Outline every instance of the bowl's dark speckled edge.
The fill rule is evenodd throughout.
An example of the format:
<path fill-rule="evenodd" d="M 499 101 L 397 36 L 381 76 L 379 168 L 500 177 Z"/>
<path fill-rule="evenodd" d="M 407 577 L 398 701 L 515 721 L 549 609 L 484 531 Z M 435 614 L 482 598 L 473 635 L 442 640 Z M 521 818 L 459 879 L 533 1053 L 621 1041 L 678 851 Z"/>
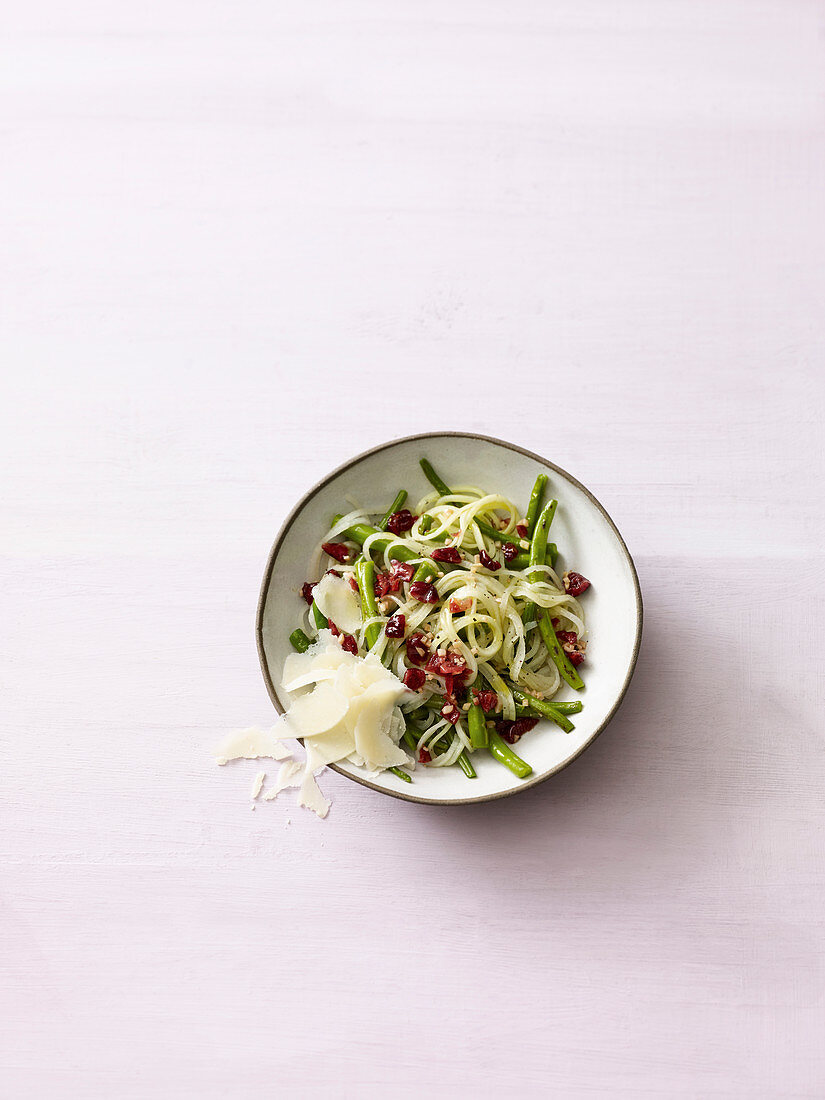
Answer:
<path fill-rule="evenodd" d="M 458 799 L 434 799 L 387 789 L 359 776 L 355 776 L 335 765 L 329 765 L 338 773 L 378 792 L 409 802 L 432 805 L 465 805 L 495 800 L 532 788 L 566 767 L 586 749 L 606 727 L 618 709 L 624 697 L 636 666 L 642 636 L 643 612 L 641 592 L 635 565 L 624 541 L 615 524 L 602 505 L 588 489 L 564 470 L 537 454 L 511 443 L 490 436 L 464 432 L 434 432 L 400 437 L 359 454 L 334 470 L 312 487 L 297 503 L 286 518 L 270 551 L 259 597 L 256 620 L 256 640 L 264 680 L 271 699 L 279 714 L 285 710 L 278 696 L 269 672 L 262 639 L 263 614 L 274 565 L 282 543 L 297 515 L 318 491 L 345 471 L 365 458 L 407 442 L 461 437 L 488 442 L 521 454 L 545 466 L 585 493 L 609 523 L 626 556 L 634 580 L 637 618 L 633 655 L 625 680 L 614 704 L 604 721 L 581 748 L 567 760 L 544 773 L 502 792 Z"/>

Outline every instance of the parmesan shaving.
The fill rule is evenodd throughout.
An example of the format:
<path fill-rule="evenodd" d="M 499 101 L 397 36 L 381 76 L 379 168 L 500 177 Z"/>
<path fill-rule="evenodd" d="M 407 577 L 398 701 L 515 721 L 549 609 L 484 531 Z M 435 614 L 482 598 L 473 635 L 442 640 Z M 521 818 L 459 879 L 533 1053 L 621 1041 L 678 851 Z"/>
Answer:
<path fill-rule="evenodd" d="M 262 788 L 266 776 L 266 772 L 259 772 L 254 779 L 251 794 L 251 798 L 253 801 L 258 798 Z"/>
<path fill-rule="evenodd" d="M 302 770 L 302 766 L 300 762 L 291 758 L 281 765 L 278 776 L 273 786 L 263 796 L 264 801 L 270 801 L 274 799 L 286 788 L 299 786 L 300 782 L 296 777 Z"/>
<path fill-rule="evenodd" d="M 363 623 L 359 598 L 346 580 L 331 573 L 326 573 L 315 587 L 312 594 L 313 601 L 318 608 L 327 618 L 332 620 L 341 631 L 352 634 L 358 631 Z"/>
<path fill-rule="evenodd" d="M 291 755 L 280 742 L 284 735 L 277 725 L 270 730 L 266 731 L 253 727 L 238 731 L 234 731 L 212 752 L 218 764 L 223 765 L 236 759 L 255 759 L 262 757 L 283 760 Z"/>

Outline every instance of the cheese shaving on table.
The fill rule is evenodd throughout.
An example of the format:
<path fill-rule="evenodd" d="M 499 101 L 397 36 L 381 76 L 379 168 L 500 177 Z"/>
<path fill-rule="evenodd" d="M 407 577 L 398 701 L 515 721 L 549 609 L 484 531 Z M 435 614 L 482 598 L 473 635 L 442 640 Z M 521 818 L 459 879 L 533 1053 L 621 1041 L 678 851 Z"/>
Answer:
<path fill-rule="evenodd" d="M 405 727 L 398 703 L 408 694 L 405 685 L 372 654 L 362 657 L 346 652 L 329 630 L 321 630 L 315 643 L 306 652 L 290 654 L 284 665 L 283 688 L 291 697 L 290 706 L 270 731 L 246 730 L 232 736 L 215 753 L 220 764 L 232 759 L 267 756 L 284 761 L 274 786 L 263 795 L 265 802 L 274 799 L 285 787 L 299 787 L 298 804 L 325 818 L 331 805 L 317 785 L 316 774 L 328 765 L 345 759 L 378 772 L 412 761 L 399 743 Z M 302 738 L 307 758 L 301 766 L 281 744 L 282 740 Z"/>
<path fill-rule="evenodd" d="M 251 799 L 254 801 L 260 793 L 267 774 L 264 772 L 259 772 L 254 779 L 251 794 Z"/>
<path fill-rule="evenodd" d="M 290 756 L 289 751 L 280 743 L 281 737 L 280 731 L 277 726 L 268 731 L 253 727 L 233 732 L 213 751 L 217 764 L 224 765 L 230 761 L 240 759 L 255 759 L 262 757 L 283 760 Z"/>

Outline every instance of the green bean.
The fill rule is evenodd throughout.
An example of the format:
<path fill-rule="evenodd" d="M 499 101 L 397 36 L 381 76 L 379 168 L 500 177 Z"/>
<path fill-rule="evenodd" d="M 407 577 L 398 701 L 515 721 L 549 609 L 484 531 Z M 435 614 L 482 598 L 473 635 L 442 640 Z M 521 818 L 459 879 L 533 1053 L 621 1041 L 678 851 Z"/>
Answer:
<path fill-rule="evenodd" d="M 483 709 L 477 704 L 472 704 L 468 713 L 468 721 L 470 741 L 473 749 L 484 748 L 488 746 L 488 732 Z"/>
<path fill-rule="evenodd" d="M 309 649 L 312 643 L 303 630 L 299 628 L 290 633 L 289 640 L 295 650 L 302 653 Z"/>
<path fill-rule="evenodd" d="M 394 767 L 394 766 L 387 769 L 392 773 L 407 783 L 412 783 L 412 778 L 410 774 L 399 767 Z"/>
<path fill-rule="evenodd" d="M 514 535 L 506 534 L 490 525 L 486 522 L 475 517 L 472 522 L 475 523 L 481 533 L 486 535 L 496 541 L 511 543 L 521 548 L 526 544 L 526 540 L 522 540 L 518 535 Z"/>
<path fill-rule="evenodd" d="M 425 457 L 419 460 L 421 468 L 427 479 L 439 493 L 442 497 L 451 495 L 451 490 L 435 471 L 432 466 Z"/>
<path fill-rule="evenodd" d="M 472 779 L 477 778 L 477 774 L 466 752 L 467 751 L 462 751 L 457 760 L 457 762 L 467 777 Z"/>
<path fill-rule="evenodd" d="M 379 522 L 378 526 L 381 530 L 386 531 L 391 517 L 395 512 L 401 509 L 407 498 L 407 494 L 406 490 L 400 490 L 389 509 Z"/>
<path fill-rule="evenodd" d="M 525 569 L 529 567 L 530 563 L 529 552 L 519 552 L 509 563 L 505 563 L 505 567 L 514 570 Z M 547 543 L 546 563 L 550 564 L 551 568 L 555 568 L 555 562 L 558 556 L 558 550 L 556 544 L 552 543 Z"/>
<path fill-rule="evenodd" d="M 491 755 L 499 762 L 505 765 L 518 777 L 524 779 L 532 773 L 532 767 L 515 754 L 509 746 L 495 730 L 489 730 L 489 743 L 488 748 Z"/>
<path fill-rule="evenodd" d="M 569 660 L 560 643 L 551 624 L 549 614 L 545 611 L 538 616 L 539 630 L 547 648 L 563 679 L 576 690 L 584 689 L 584 684 L 573 665 Z"/>
<path fill-rule="evenodd" d="M 412 583 L 421 582 L 428 582 L 436 578 L 439 574 L 439 569 L 433 562 L 424 562 L 419 565 L 414 574 L 412 579 Z"/>
<path fill-rule="evenodd" d="M 571 732 L 575 727 L 566 715 L 556 709 L 551 703 L 540 700 L 513 687 L 512 691 L 513 696 L 517 703 L 528 708 L 534 713 L 550 719 L 566 732 Z"/>
<path fill-rule="evenodd" d="M 328 628 L 329 624 L 328 620 L 319 609 L 313 601 L 311 612 L 317 630 Z"/>
<path fill-rule="evenodd" d="M 425 534 L 430 528 L 434 521 L 434 517 L 429 514 L 424 514 L 421 518 L 419 528 L 420 533 Z"/>
<path fill-rule="evenodd" d="M 558 504 L 557 500 L 552 500 L 543 509 L 536 524 L 531 541 L 530 552 L 530 567 L 544 565 L 547 551 L 547 535 Z M 525 605 L 522 614 L 522 621 L 526 624 L 532 621 L 536 615 L 536 606 L 532 601 Z M 527 573 L 527 580 L 533 583 L 542 580 L 543 576 L 541 571 L 532 570 Z"/>
<path fill-rule="evenodd" d="M 375 583 L 375 566 L 371 559 L 362 558 L 356 563 L 355 572 L 360 594 L 362 614 L 365 621 L 370 618 L 381 614 L 377 604 L 374 587 Z M 380 623 L 371 623 L 365 629 L 365 640 L 367 648 L 371 649 L 375 644 L 380 636 L 382 627 Z"/>
<path fill-rule="evenodd" d="M 525 526 L 532 535 L 536 521 L 540 511 L 544 494 L 548 479 L 546 474 L 541 473 L 537 477 L 531 495 L 530 500 L 525 519 Z"/>
<path fill-rule="evenodd" d="M 408 561 L 421 555 L 418 551 L 399 542 L 396 536 L 390 535 L 383 535 L 370 546 L 380 551 L 386 550 L 389 546 L 395 544 L 393 551 L 393 557 L 400 561 Z M 370 535 L 381 534 L 380 529 L 367 524 L 356 524 L 342 532 L 343 537 L 362 545 Z"/>
<path fill-rule="evenodd" d="M 581 712 L 583 708 L 583 704 L 581 700 L 565 701 L 550 700 L 546 702 L 561 714 L 575 714 Z"/>
<path fill-rule="evenodd" d="M 403 736 L 404 742 L 413 754 L 417 754 L 418 748 L 418 741 L 421 735 L 421 731 L 415 731 L 408 725 Z M 477 774 L 466 752 L 463 750 L 457 760 L 457 762 L 468 778 L 477 778 Z M 436 751 L 443 740 L 448 736 L 446 732 L 438 736 L 435 747 Z"/>

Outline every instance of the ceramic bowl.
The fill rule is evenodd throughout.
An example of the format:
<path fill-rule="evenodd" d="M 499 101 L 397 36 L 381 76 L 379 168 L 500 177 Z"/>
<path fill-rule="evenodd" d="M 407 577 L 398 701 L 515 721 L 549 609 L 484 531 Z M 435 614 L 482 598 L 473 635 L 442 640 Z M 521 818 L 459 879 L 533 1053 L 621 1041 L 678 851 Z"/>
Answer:
<path fill-rule="evenodd" d="M 431 489 L 419 467 L 419 458 L 427 457 L 449 485 L 471 484 L 510 498 L 524 511 L 536 476 L 543 471 L 549 475 L 548 497 L 560 501 L 550 536 L 560 549 L 558 572 L 573 568 L 590 579 L 593 585 L 581 599 L 588 626 L 587 662 L 581 667 L 586 688 L 578 695 L 567 687 L 556 698 L 581 698 L 585 708 L 573 718 L 576 730 L 567 734 L 546 720 L 521 739 L 516 752 L 532 766 L 534 774 L 521 781 L 482 750 L 472 755 L 478 778 L 469 780 L 459 768 L 416 768 L 410 785 L 388 772 L 369 779 L 365 770 L 348 763 L 334 765 L 335 770 L 373 790 L 409 801 L 431 804 L 463 804 L 502 798 L 533 787 L 564 768 L 584 751 L 604 729 L 620 705 L 634 671 L 642 630 L 642 598 L 634 564 L 616 525 L 590 491 L 569 474 L 546 459 L 507 442 L 476 434 L 443 432 L 404 437 L 360 454 L 331 472 L 301 498 L 286 519 L 272 547 L 263 580 L 257 615 L 257 642 L 264 679 L 275 707 L 281 713 L 289 702 L 281 684 L 281 669 L 291 648 L 288 638 L 306 607 L 298 593 L 307 576 L 308 562 L 332 515 L 347 510 L 347 496 L 361 506 L 383 510 L 401 488 L 408 490 L 410 508 Z"/>

